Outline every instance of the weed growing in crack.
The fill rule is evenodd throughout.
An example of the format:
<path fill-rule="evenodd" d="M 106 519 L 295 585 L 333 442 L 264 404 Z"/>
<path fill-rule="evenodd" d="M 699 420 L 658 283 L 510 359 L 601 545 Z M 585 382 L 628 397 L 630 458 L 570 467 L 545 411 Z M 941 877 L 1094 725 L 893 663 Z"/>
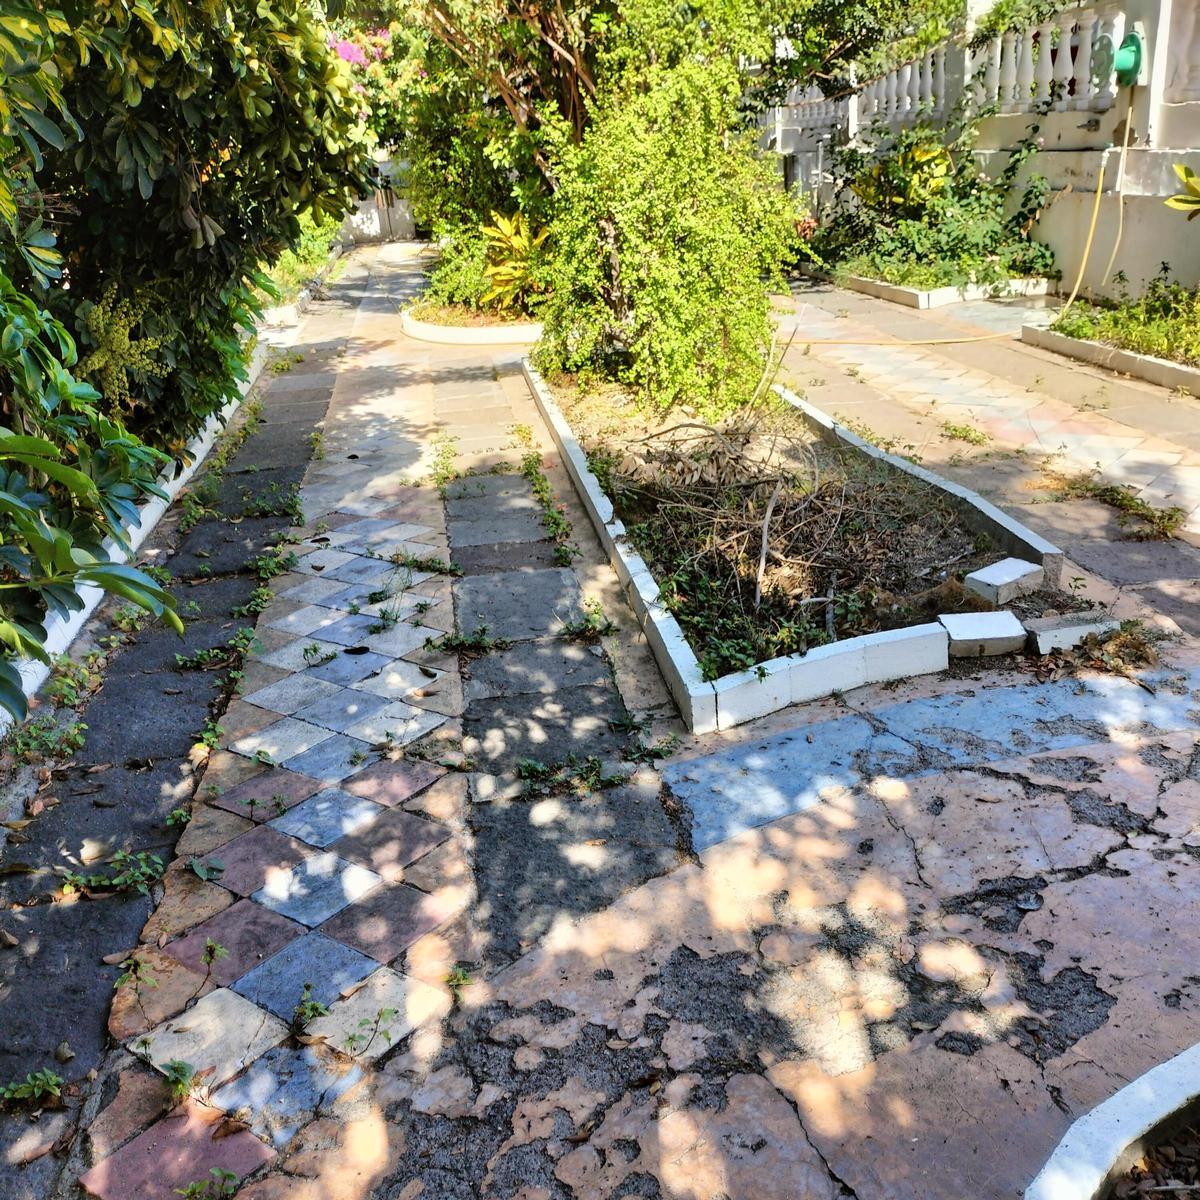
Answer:
<path fill-rule="evenodd" d="M 554 560 L 557 565 L 568 566 L 580 552 L 568 543 L 573 528 L 565 513 L 565 509 L 556 502 L 548 479 L 542 469 L 542 458 L 539 450 L 531 449 L 521 458 L 521 473 L 529 482 L 542 512 L 542 522 L 550 537 L 555 543 Z"/>
<path fill-rule="evenodd" d="M 440 495 L 444 498 L 448 484 L 459 476 L 454 464 L 457 453 L 457 438 L 448 434 L 442 434 L 433 440 L 433 462 L 430 474 L 431 483 L 436 487 Z"/>
<path fill-rule="evenodd" d="M 61 1089 L 66 1081 L 51 1071 L 45 1069 L 25 1075 L 24 1079 L 0 1086 L 0 1107 L 36 1109 L 58 1104 L 61 1099 Z"/>
<path fill-rule="evenodd" d="M 582 616 L 578 619 L 565 622 L 560 635 L 565 640 L 588 644 L 594 644 L 616 632 L 616 626 L 605 614 L 599 601 L 595 598 L 583 601 Z"/>
<path fill-rule="evenodd" d="M 300 492 L 299 485 L 294 483 L 286 486 L 274 481 L 264 490 L 256 494 L 249 489 L 243 489 L 242 496 L 244 504 L 241 516 L 246 518 L 289 517 L 294 525 L 304 525 L 304 516 L 300 501 Z"/>
<path fill-rule="evenodd" d="M 176 670 L 209 671 L 239 666 L 244 658 L 258 648 L 258 643 L 253 630 L 247 627 L 238 630 L 225 645 L 203 649 L 191 655 L 175 654 Z"/>
<path fill-rule="evenodd" d="M 294 551 L 285 551 L 281 548 L 277 547 L 252 558 L 246 564 L 248 570 L 264 581 L 293 570 L 300 561 Z"/>
<path fill-rule="evenodd" d="M 397 1015 L 397 1009 L 384 1007 L 380 1008 L 373 1019 L 365 1018 L 359 1022 L 356 1032 L 345 1035 L 345 1044 L 347 1052 L 353 1057 L 361 1056 L 369 1050 L 377 1038 L 382 1038 L 388 1046 L 392 1042 L 391 1027 Z"/>
<path fill-rule="evenodd" d="M 323 1003 L 314 999 L 312 995 L 312 983 L 304 982 L 300 998 L 294 1009 L 291 1023 L 293 1031 L 298 1034 L 303 1032 L 311 1021 L 328 1014 L 328 1007 Z"/>
<path fill-rule="evenodd" d="M 512 643 L 508 639 L 488 637 L 487 625 L 479 625 L 471 634 L 465 634 L 459 630 L 436 639 L 431 637 L 425 639 L 424 648 L 429 651 L 454 653 L 465 659 L 477 658 L 494 650 L 508 649 Z"/>
<path fill-rule="evenodd" d="M 152 885 L 161 878 L 165 870 L 165 865 L 160 857 L 145 851 L 133 852 L 122 850 L 115 855 L 110 863 L 112 874 L 67 872 L 63 878 L 62 890 L 66 895 L 80 891 L 99 892 L 121 892 L 132 891 L 142 895 L 148 895 Z"/>
<path fill-rule="evenodd" d="M 1116 510 L 1119 526 L 1127 530 L 1131 523 L 1136 526 L 1129 534 L 1130 539 L 1142 541 L 1171 539 L 1178 533 L 1187 513 L 1180 505 L 1159 509 L 1134 494 L 1129 486 L 1107 483 L 1098 478 L 1095 472 L 1086 472 L 1074 476 L 1060 477 L 1054 481 L 1055 499 L 1091 499 Z"/>
<path fill-rule="evenodd" d="M 223 1168 L 211 1168 L 209 1178 L 193 1181 L 183 1188 L 175 1189 L 175 1193 L 189 1200 L 214 1200 L 221 1197 L 231 1197 L 235 1195 L 238 1187 L 238 1178 L 236 1174 Z"/>
<path fill-rule="evenodd" d="M 985 432 L 972 425 L 947 421 L 942 424 L 941 429 L 943 436 L 953 440 L 963 441 L 971 445 L 978 446 L 986 445 L 990 440 L 990 436 Z"/>
<path fill-rule="evenodd" d="M 398 553 L 391 556 L 390 561 L 413 572 L 420 572 L 449 575 L 457 577 L 463 575 L 463 569 L 456 564 L 447 561 L 435 555 L 428 555 L 420 556 L 409 553 Z"/>
<path fill-rule="evenodd" d="M 628 747 L 623 755 L 625 760 L 631 762 L 650 765 L 668 758 L 674 754 L 680 743 L 680 736 L 673 733 L 668 735 L 656 743 L 649 745 L 635 743 Z"/>
<path fill-rule="evenodd" d="M 150 972 L 145 961 L 134 954 L 121 964 L 121 971 L 114 983 L 114 990 L 125 988 L 132 990 L 135 1002 L 143 1017 L 149 1022 L 150 1019 L 144 1007 L 142 994 L 144 989 L 158 987 L 158 981 Z"/>
<path fill-rule="evenodd" d="M 547 763 L 534 759 L 519 759 L 516 766 L 516 776 L 523 783 L 527 794 L 546 795 L 568 792 L 584 795 L 622 785 L 629 779 L 624 773 L 610 773 L 605 770 L 602 758 L 592 755 L 581 760 L 573 754 L 562 762 Z"/>
<path fill-rule="evenodd" d="M 320 461 L 324 460 L 326 452 L 324 438 L 324 430 L 321 428 L 316 428 L 309 434 L 309 439 L 311 450 L 311 457 L 313 461 Z"/>
<path fill-rule="evenodd" d="M 254 588 L 246 604 L 231 609 L 231 615 L 236 618 L 246 618 L 260 615 L 271 603 L 274 597 L 271 589 L 265 586 L 259 586 Z"/>
<path fill-rule="evenodd" d="M 33 764 L 49 759 L 64 759 L 85 746 L 87 725 L 81 722 L 73 722 L 60 726 L 51 714 L 43 714 L 13 728 L 4 740 L 3 746 L 17 761 Z"/>
<path fill-rule="evenodd" d="M 219 745 L 224 732 L 223 728 L 212 718 L 206 720 L 198 738 L 198 742 L 211 750 L 216 749 Z"/>
<path fill-rule="evenodd" d="M 310 668 L 320 666 L 333 660 L 337 657 L 337 651 L 323 651 L 320 644 L 314 641 L 304 646 L 302 652 L 306 666 Z"/>
<path fill-rule="evenodd" d="M 195 1082 L 196 1070 L 192 1064 L 182 1060 L 173 1059 L 168 1061 L 160 1068 L 167 1080 L 174 1103 L 179 1104 L 191 1094 Z"/>
<path fill-rule="evenodd" d="M 65 654 L 55 659 L 51 675 L 45 689 L 48 697 L 57 705 L 74 708 L 90 696 L 100 682 L 100 676 L 89 664 L 76 662 Z"/>
<path fill-rule="evenodd" d="M 191 814 L 189 810 L 181 807 L 177 807 L 171 811 L 166 820 L 167 826 L 171 828 L 183 828 L 191 821 Z"/>
<path fill-rule="evenodd" d="M 202 859 L 198 857 L 192 857 L 188 863 L 188 869 L 202 881 L 211 882 L 219 881 L 225 869 L 224 862 L 216 858 Z"/>

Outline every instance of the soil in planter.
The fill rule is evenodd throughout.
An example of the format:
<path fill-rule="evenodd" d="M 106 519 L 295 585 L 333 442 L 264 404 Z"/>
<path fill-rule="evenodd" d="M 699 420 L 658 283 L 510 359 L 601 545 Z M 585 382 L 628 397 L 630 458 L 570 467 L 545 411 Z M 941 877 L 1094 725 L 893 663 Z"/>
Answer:
<path fill-rule="evenodd" d="M 1110 1200 L 1130 1200 L 1142 1197 L 1187 1197 L 1200 1195 L 1200 1120 L 1194 1119 L 1169 1137 L 1159 1138 L 1133 1165 L 1108 1193 Z"/>
<path fill-rule="evenodd" d="M 1005 556 L 965 526 L 947 497 L 938 490 L 847 449 L 823 443 L 792 408 L 769 394 L 753 406 L 713 426 L 678 411 L 664 417 L 643 412 L 613 392 L 584 394 L 559 382 L 558 392 L 570 422 L 632 542 L 659 584 L 663 601 L 679 621 L 708 679 L 750 668 L 766 660 L 865 633 L 920 624 L 945 613 L 989 607 L 963 589 L 960 576 Z"/>
<path fill-rule="evenodd" d="M 437 325 L 456 327 L 488 327 L 531 323 L 536 319 L 514 309 L 471 308 L 465 305 L 443 305 L 420 300 L 410 308 L 411 316 L 417 320 Z"/>

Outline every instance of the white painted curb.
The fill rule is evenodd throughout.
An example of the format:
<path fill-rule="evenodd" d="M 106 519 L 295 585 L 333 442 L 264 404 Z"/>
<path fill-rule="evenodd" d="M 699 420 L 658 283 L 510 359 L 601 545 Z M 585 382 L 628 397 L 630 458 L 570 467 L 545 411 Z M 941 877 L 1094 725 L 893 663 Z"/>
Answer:
<path fill-rule="evenodd" d="M 659 588 L 645 563 L 627 543 L 624 528 L 587 463 L 587 459 L 544 381 L 526 358 L 522 364 L 527 384 L 558 448 L 560 455 L 636 614 L 670 690 L 689 728 L 697 733 L 725 730 L 786 707 L 862 686 L 944 671 L 949 664 L 949 635 L 940 622 L 851 638 L 798 655 L 784 656 L 711 682 L 704 680 L 697 659 L 676 621 L 658 601 Z M 840 427 L 825 414 L 780 388 L 776 389 L 823 432 L 949 493 L 966 506 L 975 504 L 977 523 L 999 542 L 1016 544 L 1026 556 L 1037 555 L 1049 576 L 1058 577 L 1062 552 L 972 493 L 869 445 Z"/>
<path fill-rule="evenodd" d="M 1039 297 L 1048 295 L 1052 287 L 1051 282 L 1043 278 L 1013 279 L 1001 284 L 983 286 L 979 285 L 949 286 L 931 289 L 917 289 L 857 276 L 838 277 L 831 273 L 806 268 L 804 273 L 811 277 L 860 293 L 915 309 L 935 309 L 963 302 L 1012 297 Z"/>
<path fill-rule="evenodd" d="M 533 345 L 541 339 L 543 327 L 540 323 L 516 323 L 486 326 L 449 326 L 423 321 L 413 317 L 406 308 L 400 311 L 401 328 L 406 335 L 415 339 L 442 344 L 474 346 L 511 345 Z"/>
<path fill-rule="evenodd" d="M 1200 1099 L 1200 1045 L 1192 1047 L 1136 1079 L 1086 1115 L 1074 1122 L 1047 1162 L 1024 1193 L 1024 1200 L 1096 1200 L 1115 1176 L 1127 1169 L 1140 1150 L 1141 1140 L 1176 1113 Z"/>
<path fill-rule="evenodd" d="M 1046 329 L 1025 325 L 1021 329 L 1021 342 L 1172 389 L 1181 388 L 1200 398 L 1200 369 L 1088 340 L 1075 338 Z"/>
<path fill-rule="evenodd" d="M 944 492 L 952 498 L 965 523 L 977 533 L 986 533 L 997 547 L 1015 557 L 1038 563 L 1043 567 L 1046 586 L 1056 587 L 1061 575 L 1063 551 L 1007 514 L 977 493 L 933 473 L 899 456 L 888 453 L 861 438 L 826 414 L 781 385 L 775 385 L 775 392 L 800 411 L 809 423 L 827 438 L 853 447 L 863 453 L 887 464 L 894 469 L 914 477 Z"/>

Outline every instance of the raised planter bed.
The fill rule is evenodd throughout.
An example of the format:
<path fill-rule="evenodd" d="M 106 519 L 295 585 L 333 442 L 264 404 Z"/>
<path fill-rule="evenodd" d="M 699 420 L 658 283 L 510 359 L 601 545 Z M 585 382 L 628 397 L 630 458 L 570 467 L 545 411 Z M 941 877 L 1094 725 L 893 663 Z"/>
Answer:
<path fill-rule="evenodd" d="M 705 679 L 697 658 L 675 617 L 659 601 L 659 587 L 645 562 L 628 541 L 625 528 L 589 466 L 587 458 L 544 381 L 527 360 L 523 364 L 527 382 L 598 535 L 628 597 L 686 724 L 697 733 L 730 728 L 783 708 L 871 683 L 886 682 L 947 669 L 950 638 L 943 624 L 935 622 L 854 637 L 764 662 L 749 670 L 728 674 L 714 681 Z M 996 548 L 1042 565 L 1047 583 L 1053 587 L 1061 572 L 1062 552 L 974 493 L 866 443 L 821 412 L 780 387 L 778 391 L 823 439 L 846 445 L 942 490 L 952 501 L 966 527 L 989 536 Z"/>
<path fill-rule="evenodd" d="M 893 284 L 860 276 L 837 277 L 825 272 L 806 270 L 807 275 L 845 288 L 915 309 L 935 309 L 963 302 L 1010 297 L 1041 297 L 1050 294 L 1053 286 L 1049 280 L 1042 278 L 1015 279 L 1003 284 L 987 285 L 948 286 L 930 289 L 920 289 Z"/>
<path fill-rule="evenodd" d="M 1076 338 L 1034 326 L 1023 325 L 1020 338 L 1024 343 L 1032 345 L 1150 382 L 1171 389 L 1182 389 L 1200 397 L 1200 368 L 1193 367 L 1088 340 Z"/>
<path fill-rule="evenodd" d="M 402 309 L 400 315 L 402 331 L 408 336 L 418 340 L 443 344 L 477 346 L 504 345 L 532 345 L 539 341 L 542 335 L 542 324 L 531 322 L 468 326 L 456 326 L 437 324 L 415 318 L 407 309 Z"/>
<path fill-rule="evenodd" d="M 1147 1144 L 1153 1144 L 1155 1134 L 1168 1131 L 1172 1123 L 1200 1100 L 1200 1045 L 1194 1046 L 1139 1077 L 1090 1112 L 1076 1120 L 1024 1194 L 1024 1200 L 1106 1200 L 1112 1187 L 1134 1162 Z"/>

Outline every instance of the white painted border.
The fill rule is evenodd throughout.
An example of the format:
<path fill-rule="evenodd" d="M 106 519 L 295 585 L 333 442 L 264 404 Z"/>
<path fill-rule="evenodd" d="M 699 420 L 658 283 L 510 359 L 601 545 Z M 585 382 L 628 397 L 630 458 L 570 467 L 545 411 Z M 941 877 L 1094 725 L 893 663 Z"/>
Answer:
<path fill-rule="evenodd" d="M 406 335 L 415 339 L 442 344 L 477 346 L 508 345 L 533 345 L 541 339 L 543 327 L 540 323 L 513 323 L 501 325 L 473 326 L 449 326 L 423 321 L 413 317 L 408 309 L 402 309 L 400 313 L 401 327 Z"/>
<path fill-rule="evenodd" d="M 628 545 L 624 529 L 550 391 L 527 358 L 522 365 L 528 386 L 557 446 L 559 453 L 622 585 L 688 727 L 698 733 L 725 730 L 788 706 L 861 686 L 943 671 L 949 666 L 949 636 L 938 622 L 856 637 L 798 655 L 784 656 L 711 682 L 704 680 L 695 656 L 677 622 L 658 601 L 659 588 L 642 558 Z M 779 393 L 795 405 L 824 435 L 846 443 L 946 491 L 973 512 L 977 523 L 997 540 L 1037 557 L 1055 580 L 1061 568 L 1062 552 L 974 494 L 865 443 L 815 408 L 780 387 Z"/>
<path fill-rule="evenodd" d="M 1007 514 L 977 493 L 931 472 L 902 457 L 885 452 L 857 435 L 825 413 L 781 385 L 775 385 L 775 392 L 798 410 L 810 424 L 828 439 L 850 446 L 864 454 L 886 463 L 892 468 L 919 479 L 952 497 L 966 523 L 977 532 L 986 533 L 997 547 L 1016 557 L 1042 564 L 1047 587 L 1057 587 L 1061 574 L 1064 553 L 1056 546 Z"/>
<path fill-rule="evenodd" d="M 963 302 L 1016 297 L 1042 297 L 1051 293 L 1052 282 L 1044 278 L 1029 278 L 1011 279 L 1002 284 L 986 285 L 947 286 L 931 289 L 920 289 L 893 284 L 860 276 L 840 276 L 819 270 L 805 269 L 804 273 L 811 277 L 849 290 L 908 307 L 923 310 L 940 308 Z"/>
<path fill-rule="evenodd" d="M 1083 361 L 1171 389 L 1182 388 L 1200 398 L 1200 369 L 1084 339 L 1080 339 L 1030 325 L 1023 325 L 1021 332 L 1022 342 L 1072 358 Z"/>
<path fill-rule="evenodd" d="M 1143 1075 L 1073 1123 L 1047 1162 L 1024 1193 L 1024 1200 L 1097 1200 L 1114 1177 L 1128 1168 L 1145 1137 L 1179 1111 L 1200 1100 L 1200 1045 L 1193 1046 Z"/>

